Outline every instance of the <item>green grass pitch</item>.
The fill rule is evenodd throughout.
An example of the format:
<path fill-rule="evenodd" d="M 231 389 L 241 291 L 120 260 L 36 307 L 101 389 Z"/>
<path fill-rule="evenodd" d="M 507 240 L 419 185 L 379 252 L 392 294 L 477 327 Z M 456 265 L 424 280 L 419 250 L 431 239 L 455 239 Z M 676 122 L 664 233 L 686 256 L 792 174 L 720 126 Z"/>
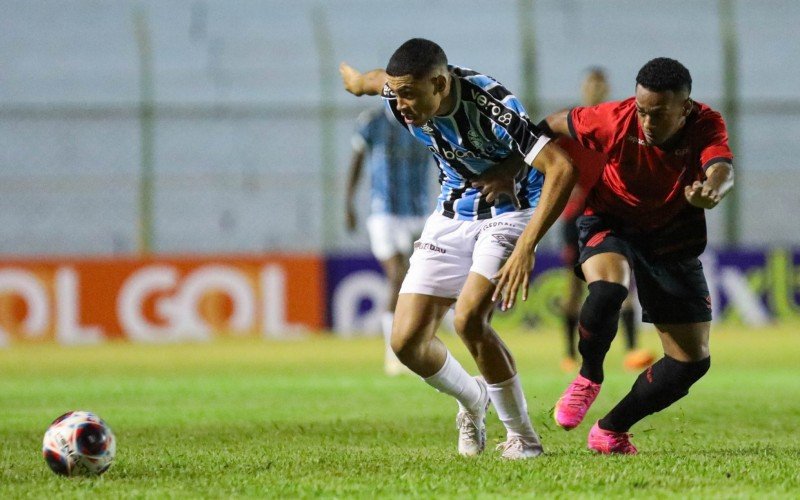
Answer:
<path fill-rule="evenodd" d="M 721 326 L 712 332 L 712 369 L 684 400 L 634 426 L 634 443 L 641 449 L 638 457 L 596 456 L 584 449 L 588 427 L 626 392 L 637 375 L 621 370 L 622 341 L 618 338 L 608 358 L 606 384 L 583 425 L 569 433 L 555 427 L 550 416 L 552 405 L 571 378 L 558 370 L 562 339 L 557 331 L 507 332 L 503 335 L 516 356 L 534 423 L 547 451 L 541 458 L 517 462 L 502 461 L 493 447 L 504 435 L 494 412 L 488 416 L 488 452 L 474 460 L 456 455 L 455 403 L 412 376 L 389 378 L 382 374 L 382 344 L 376 337 L 347 340 L 325 337 L 285 342 L 228 339 L 202 344 L 164 345 L 113 344 L 68 348 L 49 345 L 19 345 L 0 351 L 0 498 L 91 497 L 113 498 L 350 497 L 564 497 L 798 498 L 800 489 L 800 334 L 796 324 L 757 330 Z M 118 439 L 117 460 L 104 477 L 90 479 L 58 477 L 49 471 L 41 456 L 41 438 L 51 419 L 72 408 L 98 412 L 112 427 Z M 456 337 L 443 338 L 463 364 L 474 373 L 474 366 Z M 641 342 L 648 347 L 657 347 L 656 334 L 644 330 Z"/>

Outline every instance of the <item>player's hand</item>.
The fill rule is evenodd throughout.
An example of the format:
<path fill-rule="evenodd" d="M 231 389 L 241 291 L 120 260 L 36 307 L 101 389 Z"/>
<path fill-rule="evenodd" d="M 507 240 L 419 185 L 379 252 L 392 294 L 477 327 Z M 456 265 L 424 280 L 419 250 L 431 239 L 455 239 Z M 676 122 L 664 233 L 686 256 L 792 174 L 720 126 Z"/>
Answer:
<path fill-rule="evenodd" d="M 516 209 L 519 209 L 521 205 L 516 192 L 516 176 L 524 166 L 524 161 L 517 155 L 511 155 L 510 157 L 502 161 L 495 167 L 489 169 L 481 174 L 471 183 L 472 187 L 479 189 L 488 203 L 492 203 L 500 197 L 504 195 L 510 198 Z"/>
<path fill-rule="evenodd" d="M 523 251 L 521 247 L 517 246 L 503 266 L 495 276 L 497 283 L 495 290 L 492 297 L 493 302 L 501 301 L 500 308 L 504 311 L 513 307 L 515 303 L 518 292 L 522 288 L 522 300 L 526 302 L 528 295 L 529 279 L 530 273 L 535 263 L 535 253 Z"/>
<path fill-rule="evenodd" d="M 498 173 L 496 171 L 488 170 L 471 183 L 472 187 L 480 190 L 484 196 L 485 202 L 492 203 L 500 197 L 504 195 L 510 198 L 516 209 L 519 209 L 521 205 L 516 194 L 516 188 L 515 179 Z"/>
<path fill-rule="evenodd" d="M 357 215 L 354 208 L 348 205 L 346 211 L 346 225 L 348 232 L 354 232 L 356 228 L 357 224 Z"/>
<path fill-rule="evenodd" d="M 356 96 L 360 96 L 364 94 L 363 83 L 363 74 L 345 62 L 341 62 L 339 66 L 339 70 L 342 80 L 345 89 Z"/>
<path fill-rule="evenodd" d="M 717 190 L 712 188 L 704 183 L 696 180 L 691 186 L 685 186 L 685 195 L 688 202 L 694 206 L 705 209 L 710 209 L 715 207 L 721 199 L 721 196 Z"/>

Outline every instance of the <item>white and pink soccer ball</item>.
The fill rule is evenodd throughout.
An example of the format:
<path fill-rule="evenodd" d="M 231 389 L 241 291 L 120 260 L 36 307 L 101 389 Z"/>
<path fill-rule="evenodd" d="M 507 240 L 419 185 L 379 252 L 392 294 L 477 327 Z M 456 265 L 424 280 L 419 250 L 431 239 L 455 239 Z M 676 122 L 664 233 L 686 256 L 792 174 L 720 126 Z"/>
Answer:
<path fill-rule="evenodd" d="M 57 418 L 51 423 L 44 436 L 43 443 L 43 456 L 49 467 L 57 474 L 68 476 L 95 476 L 104 473 L 110 466 L 114 459 L 116 451 L 116 442 L 115 437 L 111 430 L 101 418 L 95 414 L 87 411 L 70 411 Z"/>

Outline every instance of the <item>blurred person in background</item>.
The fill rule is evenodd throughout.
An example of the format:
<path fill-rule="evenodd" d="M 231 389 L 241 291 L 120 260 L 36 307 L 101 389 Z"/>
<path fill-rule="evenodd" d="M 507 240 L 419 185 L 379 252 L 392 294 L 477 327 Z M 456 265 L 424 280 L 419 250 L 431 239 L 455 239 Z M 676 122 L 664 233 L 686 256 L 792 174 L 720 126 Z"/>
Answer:
<path fill-rule="evenodd" d="M 602 454 L 637 454 L 637 450 L 630 440 L 629 428 L 647 416 L 665 409 L 688 394 L 690 387 L 710 369 L 709 341 L 712 303 L 699 256 L 707 244 L 705 210 L 714 208 L 733 186 L 733 169 L 726 128 L 720 113 L 690 98 L 692 80 L 689 72 L 679 61 L 660 57 L 647 62 L 637 74 L 634 98 L 558 112 L 547 117 L 539 126 L 551 134 L 570 135 L 583 146 L 606 154 L 607 160 L 601 178 L 588 195 L 586 212 L 578 219 L 581 268 L 576 269 L 588 283 L 589 292 L 579 316 L 579 350 L 582 356 L 580 372 L 555 405 L 554 418 L 567 431 L 579 425 L 599 393 L 604 378 L 603 361 L 618 328 L 619 315 L 632 270 L 635 274 L 643 321 L 655 324 L 665 356 L 640 374 L 627 395 L 589 430 L 587 448 Z M 513 252 L 526 251 L 518 246 Z"/>
<path fill-rule="evenodd" d="M 561 369 L 566 372 L 573 372 L 579 367 L 577 347 L 578 321 L 581 303 L 585 288 L 582 281 L 573 271 L 578 264 L 579 251 L 577 218 L 584 212 L 586 196 L 599 178 L 605 165 L 606 159 L 604 154 L 583 147 L 570 137 L 562 136 L 556 141 L 571 157 L 579 172 L 579 179 L 561 216 L 562 232 L 562 260 L 568 271 L 568 287 L 566 296 L 562 304 L 565 338 L 565 356 L 561 362 Z M 654 354 L 646 349 L 637 349 L 638 324 L 634 308 L 633 287 L 629 285 L 629 293 L 622 305 L 620 317 L 625 335 L 627 353 L 623 365 L 628 370 L 640 370 L 652 364 L 655 360 Z M 582 106 L 591 106 L 599 104 L 607 100 L 610 90 L 605 70 L 599 67 L 588 68 L 581 86 Z"/>
<path fill-rule="evenodd" d="M 407 269 L 414 242 L 420 235 L 430 208 L 428 192 L 428 178 L 432 164 L 430 152 L 400 126 L 385 107 L 365 111 L 359 116 L 352 140 L 353 151 L 350 163 L 346 195 L 346 227 L 351 233 L 357 228 L 356 192 L 365 162 L 370 176 L 370 213 L 366 222 L 372 253 L 379 262 L 387 280 L 387 297 L 386 310 L 380 319 L 385 345 L 384 369 L 388 375 L 397 375 L 408 371 L 391 350 L 391 331 L 398 293 Z"/>
<path fill-rule="evenodd" d="M 512 354 L 489 323 L 496 299 L 495 277 L 501 275 L 512 282 L 527 280 L 534 263 L 534 248 L 563 209 L 577 176 L 567 156 L 531 122 L 519 100 L 493 78 L 461 67 L 449 65 L 444 51 L 432 41 L 417 38 L 406 41 L 392 55 L 386 68 L 362 73 L 342 62 L 340 69 L 345 89 L 357 96 L 381 94 L 395 119 L 433 152 L 440 170 L 441 191 L 435 212 L 429 217 L 415 248 L 398 299 L 392 334 L 392 346 L 399 359 L 434 388 L 455 398 L 459 406 L 456 422 L 459 433 L 458 452 L 466 457 L 481 454 L 485 447 L 485 417 L 490 400 L 507 430 L 507 440 L 498 446 L 504 459 L 528 459 L 542 454 L 542 445 L 527 412 L 527 405 Z M 475 360 L 483 378 L 470 376 L 436 335 L 437 325 L 454 302 L 456 330 Z M 504 270 L 514 245 L 525 247 L 519 273 L 510 276 Z"/>

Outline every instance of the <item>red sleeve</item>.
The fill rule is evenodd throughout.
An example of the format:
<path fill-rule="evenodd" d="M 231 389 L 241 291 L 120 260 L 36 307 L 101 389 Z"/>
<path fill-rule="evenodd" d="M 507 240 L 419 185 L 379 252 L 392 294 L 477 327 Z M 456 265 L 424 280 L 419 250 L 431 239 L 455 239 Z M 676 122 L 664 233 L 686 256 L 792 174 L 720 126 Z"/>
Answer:
<path fill-rule="evenodd" d="M 728 144 L 728 136 L 725 124 L 720 114 L 709 109 L 701 121 L 700 126 L 701 145 L 700 160 L 703 171 L 713 164 L 722 161 L 732 163 L 733 155 Z"/>
<path fill-rule="evenodd" d="M 570 134 L 578 143 L 585 147 L 596 151 L 607 152 L 612 139 L 614 128 L 619 114 L 618 110 L 620 103 L 616 102 L 611 102 L 587 107 L 575 107 L 568 113 L 567 117 Z"/>

